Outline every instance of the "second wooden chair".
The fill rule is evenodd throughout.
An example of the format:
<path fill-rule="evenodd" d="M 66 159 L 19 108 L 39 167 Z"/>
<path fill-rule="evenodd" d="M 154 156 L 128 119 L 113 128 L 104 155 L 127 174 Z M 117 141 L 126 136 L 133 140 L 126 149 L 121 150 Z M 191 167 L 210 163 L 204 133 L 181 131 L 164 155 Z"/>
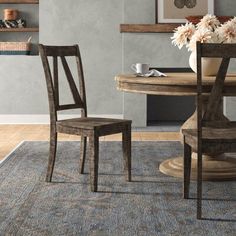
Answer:
<path fill-rule="evenodd" d="M 222 97 L 224 93 L 224 83 L 230 60 L 230 58 L 236 58 L 236 44 L 219 44 L 197 43 L 197 129 L 188 129 L 182 130 L 184 137 L 184 198 L 189 198 L 189 189 L 191 169 L 191 151 L 197 152 L 197 218 L 202 219 L 202 154 L 214 152 L 217 153 L 232 152 L 236 152 L 236 123 L 228 121 L 222 120 L 218 113 L 218 110 L 221 105 Z M 215 80 L 214 86 L 213 86 L 209 95 L 209 91 L 204 91 L 202 84 L 202 57 L 218 58 L 222 58 L 222 62 Z M 209 96 L 207 105 L 203 113 L 203 99 Z"/>

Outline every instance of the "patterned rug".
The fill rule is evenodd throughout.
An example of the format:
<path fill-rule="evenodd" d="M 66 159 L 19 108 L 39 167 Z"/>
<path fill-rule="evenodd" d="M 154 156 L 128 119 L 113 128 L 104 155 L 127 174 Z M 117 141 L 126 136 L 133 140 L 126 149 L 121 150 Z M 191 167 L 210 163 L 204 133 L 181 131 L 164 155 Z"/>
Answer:
<path fill-rule="evenodd" d="M 193 199 L 187 200 L 182 199 L 182 184 L 179 179 L 168 177 L 160 173 L 157 168 L 161 161 L 182 154 L 182 146 L 176 142 L 133 142 L 132 152 L 133 164 L 133 182 L 129 183 L 125 182 L 122 170 L 122 151 L 120 142 L 100 142 L 99 193 L 90 193 L 89 184 L 88 165 L 86 165 L 86 174 L 78 175 L 79 153 L 79 142 L 59 142 L 58 157 L 56 162 L 53 183 L 44 183 L 48 152 L 48 142 L 25 142 L 12 153 L 0 166 L 0 235 L 44 235 L 61 235 L 122 236 L 186 235 L 207 236 L 212 235 L 216 236 L 235 235 L 236 229 L 236 182 L 228 182 L 215 183 L 208 182 L 204 183 L 204 198 L 208 198 L 203 203 L 203 212 L 205 220 L 196 220 L 195 182 L 191 186 L 191 195 Z"/>

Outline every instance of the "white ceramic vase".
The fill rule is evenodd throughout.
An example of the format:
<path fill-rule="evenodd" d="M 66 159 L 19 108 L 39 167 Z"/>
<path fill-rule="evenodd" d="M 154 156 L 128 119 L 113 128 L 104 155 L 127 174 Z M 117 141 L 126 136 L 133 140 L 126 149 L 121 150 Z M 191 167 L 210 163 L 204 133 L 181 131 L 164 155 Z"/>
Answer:
<path fill-rule="evenodd" d="M 202 58 L 202 74 L 206 76 L 213 76 L 217 74 L 222 60 L 221 58 Z M 197 73 L 197 65 L 196 52 L 192 52 L 189 58 L 189 64 L 191 69 L 196 73 Z"/>

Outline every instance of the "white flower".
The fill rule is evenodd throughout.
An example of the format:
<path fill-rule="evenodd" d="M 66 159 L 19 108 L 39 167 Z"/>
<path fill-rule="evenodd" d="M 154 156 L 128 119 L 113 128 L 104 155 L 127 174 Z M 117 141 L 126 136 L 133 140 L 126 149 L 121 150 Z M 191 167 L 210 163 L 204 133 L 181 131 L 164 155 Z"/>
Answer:
<path fill-rule="evenodd" d="M 218 35 L 219 41 L 222 43 L 236 43 L 236 20 L 234 17 L 234 19 L 222 25 L 216 31 L 216 32 Z"/>
<path fill-rule="evenodd" d="M 236 24 L 236 17 L 235 17 L 229 22 L 231 22 L 235 24 Z"/>
<path fill-rule="evenodd" d="M 182 25 L 176 29 L 172 38 L 172 43 L 181 49 L 185 44 L 189 51 L 196 51 L 196 44 L 198 41 L 202 43 L 236 43 L 236 17 L 221 25 L 218 19 L 214 16 L 208 14 L 202 18 L 202 20 L 198 23 L 196 27 L 191 23 L 187 23 L 184 25 Z"/>
<path fill-rule="evenodd" d="M 209 14 L 208 14 L 206 15 L 205 15 L 197 25 L 197 29 L 201 29 L 214 31 L 220 24 L 219 20 L 213 15 L 213 16 Z"/>
<path fill-rule="evenodd" d="M 196 30 L 194 25 L 191 23 L 187 23 L 184 25 L 182 25 L 177 28 L 174 33 L 173 37 L 171 37 L 172 41 L 172 42 L 174 45 L 179 47 L 180 50 L 183 46 L 188 44 L 188 43 L 195 31 Z"/>
<path fill-rule="evenodd" d="M 206 43 L 211 43 L 218 42 L 217 35 L 217 34 L 211 31 L 206 29 L 201 29 L 203 30 L 197 30 L 193 36 L 192 37 L 187 47 L 190 51 L 195 51 L 196 49 L 196 44 L 197 42 Z"/>

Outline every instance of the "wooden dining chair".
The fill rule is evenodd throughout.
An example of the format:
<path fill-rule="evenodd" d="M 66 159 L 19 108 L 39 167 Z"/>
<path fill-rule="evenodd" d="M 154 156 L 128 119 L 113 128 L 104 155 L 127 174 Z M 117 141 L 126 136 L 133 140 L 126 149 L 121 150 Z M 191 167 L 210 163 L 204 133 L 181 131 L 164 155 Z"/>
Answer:
<path fill-rule="evenodd" d="M 87 138 L 89 139 L 90 171 L 90 177 L 91 191 L 97 192 L 98 178 L 99 143 L 99 137 L 118 133 L 122 133 L 123 154 L 124 162 L 124 168 L 126 175 L 126 180 L 131 181 L 131 120 L 99 118 L 87 117 L 87 112 L 86 95 L 84 77 L 80 53 L 78 45 L 70 46 L 47 46 L 40 44 L 39 46 L 39 50 L 43 65 L 46 81 L 48 94 L 50 115 L 50 146 L 48 166 L 46 178 L 46 182 L 51 182 L 55 162 L 57 145 L 57 133 L 63 133 L 81 136 L 80 161 L 80 165 L 79 170 L 81 174 L 84 172 L 84 166 L 85 162 Z M 66 77 L 74 102 L 75 103 L 61 105 L 59 97 L 59 84 L 58 59 L 60 59 L 65 72 Z M 81 116 L 82 117 L 64 120 L 58 120 L 58 111 L 68 110 L 70 109 L 81 109 Z M 75 59 L 77 66 L 77 71 L 79 79 L 79 88 L 77 88 L 76 82 L 73 77 L 66 57 Z M 52 65 L 49 64 L 49 58 L 52 58 Z"/>
<path fill-rule="evenodd" d="M 189 198 L 189 190 L 191 170 L 191 152 L 193 151 L 197 152 L 197 219 L 202 219 L 202 154 L 214 152 L 222 153 L 227 152 L 236 152 L 236 126 L 235 122 L 228 122 L 220 121 L 217 111 L 218 107 L 221 105 L 222 97 L 224 90 L 224 84 L 229 64 L 231 58 L 236 58 L 236 44 L 210 44 L 204 43 L 202 44 L 198 42 L 197 45 L 197 129 L 183 129 L 184 141 L 184 198 Z M 202 57 L 218 58 L 222 58 L 222 62 L 217 75 L 215 79 L 215 83 L 212 87 L 208 100 L 206 109 L 203 114 L 202 106 L 204 97 L 207 92 L 203 91 L 202 82 Z"/>

